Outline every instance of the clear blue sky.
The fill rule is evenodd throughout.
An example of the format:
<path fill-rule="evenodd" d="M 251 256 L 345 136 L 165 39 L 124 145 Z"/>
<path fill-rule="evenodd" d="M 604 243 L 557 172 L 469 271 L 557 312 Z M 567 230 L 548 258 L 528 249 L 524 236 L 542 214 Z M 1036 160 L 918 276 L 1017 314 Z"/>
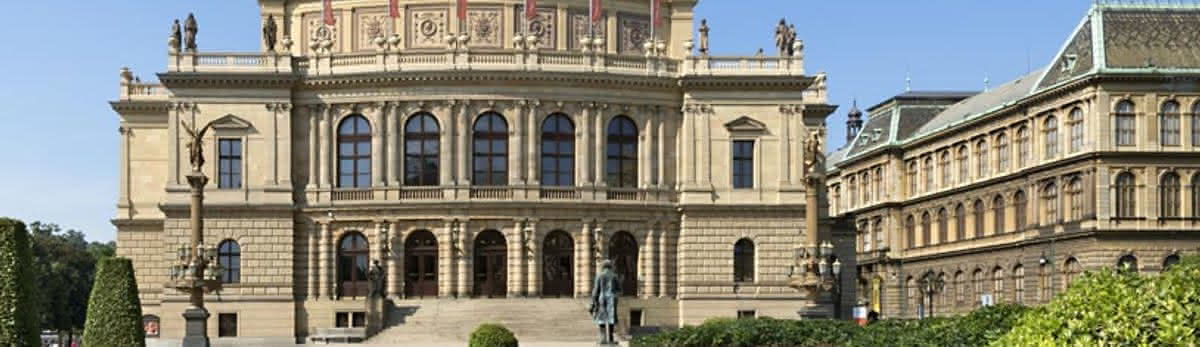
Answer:
<path fill-rule="evenodd" d="M 7 11 L 7 28 L 23 28 L 0 35 L 0 65 L 8 71 L 0 76 L 0 123 L 4 130 L 0 140 L 0 216 L 51 222 L 86 232 L 91 239 L 112 240 L 115 232 L 109 221 L 115 213 L 118 167 L 118 117 L 106 103 L 117 96 L 119 67 L 128 66 L 146 82 L 166 67 L 166 40 L 171 20 L 194 10 L 201 26 L 198 41 L 201 50 L 252 51 L 258 48 L 259 34 L 256 0 L 182 1 L 110 0 L 106 1 L 33 1 Z M 951 0 L 899 1 L 703 0 L 697 10 L 697 17 L 709 19 L 713 55 L 751 55 L 760 47 L 772 52 L 774 27 L 781 16 L 797 24 L 799 37 L 806 42 L 807 71 L 829 73 L 830 101 L 843 107 L 829 119 L 831 150 L 843 145 L 845 113 L 854 97 L 863 108 L 903 91 L 906 71 L 911 74 L 913 90 L 982 90 L 985 74 L 995 86 L 1048 63 L 1091 4 L 1089 0 L 1019 1 L 973 1 Z"/>

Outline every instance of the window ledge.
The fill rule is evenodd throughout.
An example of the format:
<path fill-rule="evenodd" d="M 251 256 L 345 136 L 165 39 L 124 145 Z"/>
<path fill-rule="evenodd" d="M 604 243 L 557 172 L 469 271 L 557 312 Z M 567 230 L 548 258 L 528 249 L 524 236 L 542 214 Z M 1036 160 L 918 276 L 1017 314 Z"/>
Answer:
<path fill-rule="evenodd" d="M 1145 217 L 1115 217 L 1111 218 L 1111 220 L 1116 221 L 1138 221 L 1147 220 L 1147 218 Z"/>

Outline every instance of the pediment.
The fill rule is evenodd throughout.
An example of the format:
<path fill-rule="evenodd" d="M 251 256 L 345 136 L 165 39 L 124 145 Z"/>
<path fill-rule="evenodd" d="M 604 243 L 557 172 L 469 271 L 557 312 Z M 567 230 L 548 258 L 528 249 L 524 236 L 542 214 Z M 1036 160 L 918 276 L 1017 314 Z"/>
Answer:
<path fill-rule="evenodd" d="M 747 116 L 743 116 L 723 125 L 731 132 L 750 132 L 757 133 L 766 132 L 767 128 L 765 124 Z"/>
<path fill-rule="evenodd" d="M 233 115 L 227 115 L 213 121 L 211 124 L 212 128 L 222 130 L 247 130 L 252 127 L 250 122 Z"/>

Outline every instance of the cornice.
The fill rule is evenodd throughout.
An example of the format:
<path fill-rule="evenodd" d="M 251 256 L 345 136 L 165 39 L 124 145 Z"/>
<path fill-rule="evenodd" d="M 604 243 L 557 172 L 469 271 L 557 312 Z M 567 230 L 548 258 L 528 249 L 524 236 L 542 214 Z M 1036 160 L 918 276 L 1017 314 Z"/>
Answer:
<path fill-rule="evenodd" d="M 212 88 L 235 89 L 262 88 L 292 88 L 300 78 L 292 74 L 270 73 L 201 73 L 179 72 L 158 73 L 158 78 L 164 87 L 171 89 L 178 88 Z"/>
<path fill-rule="evenodd" d="M 386 87 L 412 85 L 426 85 L 430 83 L 445 83 L 449 84 L 486 82 L 497 83 L 528 82 L 576 86 L 648 89 L 669 90 L 677 89 L 676 78 L 649 76 L 633 76 L 596 72 L 565 73 L 561 72 L 518 71 L 451 71 L 415 72 L 390 72 L 314 77 L 301 80 L 299 88 L 303 90 L 374 87 Z"/>
<path fill-rule="evenodd" d="M 679 77 L 679 86 L 685 89 L 693 90 L 700 89 L 730 89 L 739 91 L 746 90 L 796 91 L 802 91 L 810 87 L 814 82 L 816 78 L 812 76 L 787 76 L 783 75 L 773 76 L 693 76 Z"/>
<path fill-rule="evenodd" d="M 123 114 L 150 113 L 167 113 L 170 109 L 170 102 L 165 100 L 159 101 L 138 101 L 122 100 L 120 101 L 111 101 L 110 105 L 113 110 L 118 113 Z"/>

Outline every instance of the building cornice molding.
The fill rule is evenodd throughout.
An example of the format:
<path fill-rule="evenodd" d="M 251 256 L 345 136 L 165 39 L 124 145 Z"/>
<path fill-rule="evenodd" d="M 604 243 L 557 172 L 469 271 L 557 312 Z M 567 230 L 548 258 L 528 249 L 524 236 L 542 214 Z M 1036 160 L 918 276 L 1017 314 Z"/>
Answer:
<path fill-rule="evenodd" d="M 165 100 L 159 101 L 140 101 L 123 100 L 119 101 L 111 101 L 109 104 L 114 111 L 121 114 L 134 114 L 153 113 L 162 114 L 168 112 L 170 109 L 170 102 Z"/>

